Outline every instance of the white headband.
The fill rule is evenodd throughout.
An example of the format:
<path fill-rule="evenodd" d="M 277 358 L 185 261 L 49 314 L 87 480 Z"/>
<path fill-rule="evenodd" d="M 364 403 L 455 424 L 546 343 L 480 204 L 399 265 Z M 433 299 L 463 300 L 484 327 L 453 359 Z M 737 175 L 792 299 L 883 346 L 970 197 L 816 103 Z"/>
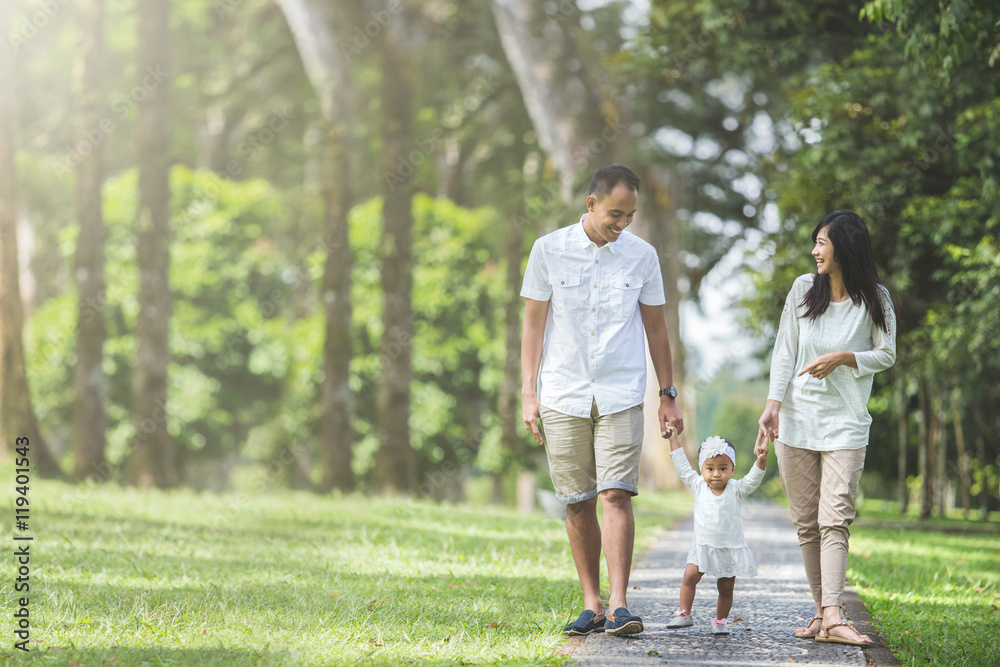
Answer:
<path fill-rule="evenodd" d="M 711 436 L 704 441 L 701 445 L 699 453 L 699 469 L 703 467 L 706 460 L 717 456 L 724 455 L 728 456 L 735 466 L 735 449 L 727 443 L 726 440 L 718 436 Z"/>

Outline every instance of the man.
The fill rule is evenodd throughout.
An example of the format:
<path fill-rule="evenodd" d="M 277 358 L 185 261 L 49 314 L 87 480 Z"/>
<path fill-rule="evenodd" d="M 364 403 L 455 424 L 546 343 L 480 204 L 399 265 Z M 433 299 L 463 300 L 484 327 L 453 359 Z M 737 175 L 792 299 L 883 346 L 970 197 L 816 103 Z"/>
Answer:
<path fill-rule="evenodd" d="M 663 309 L 665 298 L 657 255 L 653 247 L 625 230 L 632 222 L 638 199 L 639 178 L 630 168 L 614 164 L 595 173 L 586 202 L 587 212 L 579 222 L 536 240 L 528 261 L 521 293 L 526 300 L 522 339 L 522 391 L 523 421 L 538 443 L 545 445 L 551 477 L 558 499 L 567 506 L 567 531 L 584 596 L 584 612 L 564 630 L 571 636 L 603 631 L 624 636 L 643 632 L 642 619 L 628 612 L 626 597 L 634 540 L 634 526 L 631 497 L 636 495 L 643 429 L 642 408 L 646 371 L 643 329 L 649 341 L 650 354 L 661 389 L 657 417 L 661 432 L 666 434 L 668 424 L 679 433 L 683 428 L 672 380 L 671 352 Z M 609 614 L 605 615 L 598 584 L 602 544 L 609 574 Z M 603 507 L 603 532 L 596 513 L 598 496 Z"/>

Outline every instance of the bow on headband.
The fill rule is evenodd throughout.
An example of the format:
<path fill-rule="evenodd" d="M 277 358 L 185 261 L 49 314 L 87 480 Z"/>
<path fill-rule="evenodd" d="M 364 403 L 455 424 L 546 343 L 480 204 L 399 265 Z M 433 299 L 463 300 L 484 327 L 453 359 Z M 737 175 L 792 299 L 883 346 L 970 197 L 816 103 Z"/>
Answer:
<path fill-rule="evenodd" d="M 724 455 L 728 456 L 735 467 L 735 450 L 722 438 L 718 436 L 711 436 L 704 441 L 701 445 L 699 453 L 699 468 L 703 467 L 706 460 L 717 456 Z"/>

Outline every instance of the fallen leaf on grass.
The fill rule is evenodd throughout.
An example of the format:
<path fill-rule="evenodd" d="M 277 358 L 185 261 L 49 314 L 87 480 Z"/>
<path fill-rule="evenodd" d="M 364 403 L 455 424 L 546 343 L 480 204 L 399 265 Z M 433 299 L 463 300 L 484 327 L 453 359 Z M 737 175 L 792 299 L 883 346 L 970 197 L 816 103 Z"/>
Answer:
<path fill-rule="evenodd" d="M 659 656 L 660 654 L 655 650 L 649 650 L 647 653 L 648 656 Z"/>
<path fill-rule="evenodd" d="M 485 626 L 485 628 L 495 628 L 499 627 L 499 624 L 495 621 Z"/>
<path fill-rule="evenodd" d="M 330 594 L 330 597 L 334 597 L 335 598 L 340 596 L 340 593 L 338 592 L 334 592 Z"/>
<path fill-rule="evenodd" d="M 737 618 L 733 620 L 734 624 L 736 622 L 741 622 L 745 619 L 739 618 Z"/>

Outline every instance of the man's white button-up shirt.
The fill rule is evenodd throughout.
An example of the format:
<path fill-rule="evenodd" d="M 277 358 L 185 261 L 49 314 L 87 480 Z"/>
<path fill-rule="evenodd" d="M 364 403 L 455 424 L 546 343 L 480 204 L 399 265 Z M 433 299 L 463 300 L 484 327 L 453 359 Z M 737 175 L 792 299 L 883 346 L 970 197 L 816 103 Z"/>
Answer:
<path fill-rule="evenodd" d="M 537 391 L 542 405 L 567 415 L 589 417 L 593 401 L 601 415 L 616 413 L 642 403 L 646 384 L 646 359 L 643 328 L 638 303 L 657 307 L 666 303 L 658 258 L 654 247 L 627 231 L 623 231 L 618 240 L 598 247 L 587 235 L 581 222 L 542 236 L 535 242 L 529 257 L 520 296 L 550 303 L 545 328 Z"/>

